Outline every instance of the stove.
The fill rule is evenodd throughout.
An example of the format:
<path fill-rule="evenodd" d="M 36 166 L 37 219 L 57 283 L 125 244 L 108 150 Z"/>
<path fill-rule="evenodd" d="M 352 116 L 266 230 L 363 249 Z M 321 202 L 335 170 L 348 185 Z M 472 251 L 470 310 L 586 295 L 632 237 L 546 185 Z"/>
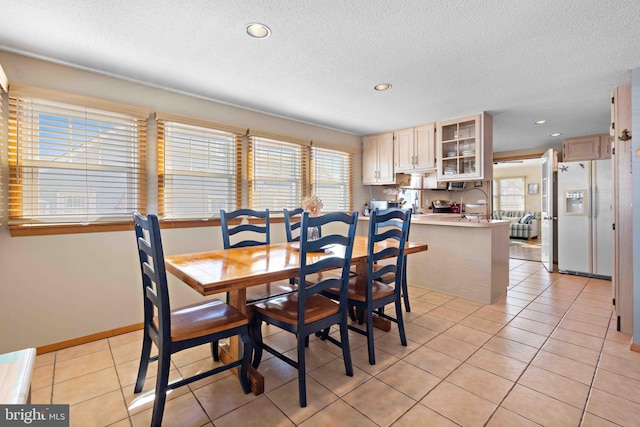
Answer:
<path fill-rule="evenodd" d="M 436 200 L 432 201 L 432 213 L 454 213 L 453 204 L 454 203 L 449 200 Z"/>

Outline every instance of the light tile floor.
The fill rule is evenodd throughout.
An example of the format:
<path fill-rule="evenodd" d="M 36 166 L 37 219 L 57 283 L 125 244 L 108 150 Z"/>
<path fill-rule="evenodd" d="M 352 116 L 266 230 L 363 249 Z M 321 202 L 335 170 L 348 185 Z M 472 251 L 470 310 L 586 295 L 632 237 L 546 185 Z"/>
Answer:
<path fill-rule="evenodd" d="M 308 408 L 298 407 L 296 371 L 277 359 L 265 357 L 259 369 L 265 376 L 265 394 L 258 396 L 243 394 L 235 376 L 220 374 L 171 392 L 164 415 L 164 426 L 325 426 L 329 425 L 374 426 L 591 426 L 640 426 L 640 354 L 629 350 L 630 336 L 617 332 L 611 310 L 611 283 L 607 281 L 549 273 L 539 263 L 512 259 L 508 295 L 490 306 L 411 286 L 410 291 L 412 311 L 406 314 L 407 348 L 400 345 L 396 327 L 387 333 L 376 331 L 376 366 L 368 365 L 365 337 L 353 333 L 351 340 L 355 376 L 346 377 L 338 347 L 313 339 L 308 350 Z M 32 403 L 69 403 L 71 426 L 149 426 L 151 404 L 133 393 L 142 333 L 135 332 L 38 356 L 32 384 Z M 174 355 L 171 379 L 188 374 L 213 365 L 207 346 Z M 280 349 L 294 348 L 292 336 L 267 325 L 264 339 Z M 143 392 L 153 393 L 155 368 L 152 364 Z"/>

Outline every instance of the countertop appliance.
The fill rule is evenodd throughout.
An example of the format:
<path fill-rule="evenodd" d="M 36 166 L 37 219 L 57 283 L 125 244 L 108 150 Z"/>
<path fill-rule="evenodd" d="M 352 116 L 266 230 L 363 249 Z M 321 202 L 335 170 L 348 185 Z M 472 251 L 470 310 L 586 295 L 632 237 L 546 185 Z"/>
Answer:
<path fill-rule="evenodd" d="M 611 228 L 613 223 L 612 204 L 612 192 L 613 186 L 611 160 L 602 160 L 567 162 L 558 162 L 558 268 L 560 272 L 606 278 L 610 279 L 612 271 L 613 235 Z"/>
<path fill-rule="evenodd" d="M 376 209 L 381 210 L 387 209 L 389 206 L 389 202 L 387 201 L 383 201 L 371 200 L 370 202 L 364 205 L 363 210 L 362 212 L 364 216 L 369 216 L 371 211 Z"/>
<path fill-rule="evenodd" d="M 449 200 L 433 200 L 432 203 L 432 213 L 454 213 L 454 202 L 453 202 Z"/>

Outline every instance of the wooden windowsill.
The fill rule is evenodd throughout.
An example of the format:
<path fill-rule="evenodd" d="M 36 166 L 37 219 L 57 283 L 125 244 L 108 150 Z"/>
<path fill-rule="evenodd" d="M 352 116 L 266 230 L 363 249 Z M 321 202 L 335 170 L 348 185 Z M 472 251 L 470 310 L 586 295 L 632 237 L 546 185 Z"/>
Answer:
<path fill-rule="evenodd" d="M 125 222 L 100 223 L 84 225 L 80 224 L 30 224 L 12 225 L 9 227 L 11 236 L 15 237 L 30 236 L 37 236 L 88 233 L 105 232 L 124 231 L 133 230 L 133 224 L 130 220 Z M 160 220 L 161 228 L 166 229 L 189 228 L 201 227 L 220 226 L 220 218 L 212 218 L 207 220 L 197 219 L 182 219 Z M 270 219 L 272 223 L 280 223 L 284 222 L 283 217 L 274 217 Z"/>

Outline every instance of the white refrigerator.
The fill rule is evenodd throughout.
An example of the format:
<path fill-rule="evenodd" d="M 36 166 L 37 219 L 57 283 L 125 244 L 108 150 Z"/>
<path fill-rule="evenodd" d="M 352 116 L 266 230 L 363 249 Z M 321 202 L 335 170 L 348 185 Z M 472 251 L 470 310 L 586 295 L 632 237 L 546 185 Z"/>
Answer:
<path fill-rule="evenodd" d="M 612 168 L 611 159 L 558 163 L 557 181 L 558 185 L 558 270 L 563 273 L 569 273 L 610 279 L 612 272 L 613 242 L 613 232 L 612 195 L 613 191 Z"/>

